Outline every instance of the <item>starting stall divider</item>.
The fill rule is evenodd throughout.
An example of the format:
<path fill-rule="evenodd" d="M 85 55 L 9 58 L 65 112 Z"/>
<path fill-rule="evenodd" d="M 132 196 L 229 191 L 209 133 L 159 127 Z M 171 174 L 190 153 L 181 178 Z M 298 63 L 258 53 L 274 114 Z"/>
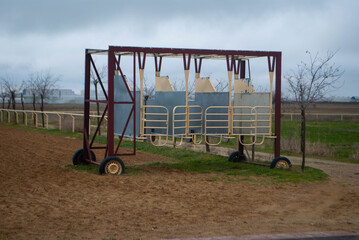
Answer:
<path fill-rule="evenodd" d="M 203 130 L 202 128 L 203 118 L 203 111 L 201 106 L 195 105 L 190 106 L 178 106 L 174 107 L 173 112 L 173 120 L 172 131 L 173 145 L 180 145 L 183 143 L 183 139 L 190 139 L 193 144 L 201 144 L 203 136 L 202 134 Z M 185 113 L 175 112 L 181 109 L 185 109 Z M 176 117 L 180 117 L 185 115 L 185 119 L 176 119 Z M 176 144 L 176 138 L 180 138 L 180 143 Z M 200 111 L 191 112 L 190 109 L 196 109 Z M 182 133 L 176 133 L 176 131 L 180 130 L 185 131 Z M 197 141 L 198 136 L 200 136 L 200 140 Z M 198 131 L 193 130 L 197 129 Z"/>

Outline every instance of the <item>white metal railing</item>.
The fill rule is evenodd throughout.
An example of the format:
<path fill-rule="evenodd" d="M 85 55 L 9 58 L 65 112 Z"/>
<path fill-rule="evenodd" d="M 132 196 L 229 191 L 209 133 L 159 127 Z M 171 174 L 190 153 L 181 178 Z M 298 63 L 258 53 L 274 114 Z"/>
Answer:
<path fill-rule="evenodd" d="M 320 117 L 326 116 L 331 117 L 340 117 L 340 120 L 343 121 L 344 121 L 344 117 L 358 117 L 359 119 L 359 114 L 351 113 L 320 113 L 306 112 L 306 116 L 315 116 L 315 119 L 318 121 Z M 293 121 L 294 118 L 292 117 L 296 116 L 300 116 L 302 114 L 298 113 L 281 113 L 282 116 L 289 116 L 291 121 Z"/>
<path fill-rule="evenodd" d="M 228 117 L 228 106 L 213 106 L 206 109 L 205 114 L 204 136 L 212 136 L 219 137 L 219 144 L 223 137 L 230 138 L 234 138 L 232 133 L 238 129 L 244 129 L 244 127 L 238 126 L 240 116 L 241 114 L 236 112 L 236 109 L 241 108 L 237 106 L 233 109 L 231 114 L 232 122 L 229 126 Z M 83 113 L 76 113 L 77 111 L 66 112 L 48 111 L 19 110 L 7 109 L 0 109 L 0 122 L 6 121 L 10 123 L 13 114 L 16 123 L 19 123 L 19 113 L 24 113 L 24 121 L 25 125 L 28 125 L 29 119 L 29 115 L 31 114 L 30 120 L 35 123 L 35 127 L 41 127 L 42 123 L 39 120 L 39 115 L 44 114 L 44 124 L 45 128 L 49 128 L 49 116 L 53 115 L 57 116 L 58 129 L 62 130 L 62 117 L 66 116 L 70 116 L 72 120 L 72 124 L 71 129 L 73 133 L 75 130 L 76 118 L 83 117 Z M 249 129 L 250 133 L 245 136 L 270 136 L 272 121 L 264 119 L 258 119 L 258 117 L 264 113 L 259 113 L 256 111 L 248 115 L 252 118 L 247 119 L 248 125 L 245 129 Z M 306 116 L 315 116 L 316 120 L 323 116 L 338 117 L 343 121 L 345 117 L 359 117 L 359 114 L 341 113 L 306 113 Z M 160 120 L 161 124 L 165 124 L 165 128 L 166 133 L 161 135 L 159 138 L 164 137 L 167 139 L 159 141 L 161 146 L 168 142 L 168 109 L 165 114 L 163 113 L 166 119 Z M 255 132 L 256 128 L 254 124 L 259 122 L 268 122 L 269 124 L 266 128 L 268 129 L 268 133 L 259 133 Z M 219 129 L 228 129 L 224 134 L 212 134 L 207 131 L 212 128 Z M 207 110 L 213 108 L 218 108 L 227 109 L 227 112 L 219 113 L 208 113 Z M 289 116 L 290 120 L 293 121 L 295 116 L 300 116 L 300 113 L 281 113 L 282 116 Z M 227 119 L 211 120 L 206 117 L 212 115 L 223 116 Z M 90 114 L 90 123 L 92 119 L 100 118 L 103 116 L 92 114 Z M 216 126 L 208 126 L 209 123 L 214 121 L 218 123 Z M 150 136 L 151 139 L 154 136 L 158 136 L 158 134 L 145 134 L 145 136 Z M 189 122 L 201 121 L 202 126 L 202 119 L 191 119 Z M 210 145 L 217 145 L 217 143 L 209 143 L 205 137 L 206 143 Z M 95 127 L 90 124 L 89 133 L 91 132 L 91 127 Z M 143 121 L 148 123 L 152 120 L 145 120 Z M 105 116 L 103 120 L 107 121 L 107 116 Z M 264 126 L 260 126 L 257 128 L 265 128 Z M 242 116 L 247 115 L 242 112 Z M 202 128 L 201 133 L 196 135 L 202 135 Z M 153 106 L 145 106 L 149 108 Z M 195 138 L 193 142 L 197 142 Z M 260 106 L 255 108 L 261 108 Z M 95 113 L 93 110 L 91 113 Z M 147 115 L 152 113 L 146 113 Z M 264 115 L 268 115 L 266 112 Z M 191 127 L 189 123 L 188 127 Z M 160 126 L 156 128 L 162 127 Z"/>
<path fill-rule="evenodd" d="M 11 113 L 14 113 L 15 117 L 15 122 L 19 124 L 19 113 L 23 113 L 24 115 L 24 121 L 25 125 L 28 125 L 28 114 L 31 114 L 31 121 L 34 122 L 35 127 L 39 127 L 43 124 L 46 129 L 50 128 L 49 127 L 49 115 L 56 115 L 58 119 L 57 121 L 58 125 L 58 129 L 61 130 L 62 128 L 62 116 L 70 116 L 72 120 L 72 132 L 75 132 L 75 123 L 76 117 L 83 117 L 84 115 L 85 114 L 67 112 L 47 111 L 42 111 L 24 110 L 2 109 L 0 109 L 0 121 L 4 121 L 5 117 L 5 113 L 7 118 L 7 122 L 11 123 Z M 89 122 L 91 123 L 91 118 L 100 118 L 103 116 L 97 115 L 89 115 Z M 43 114 L 44 116 L 44 122 L 39 122 L 39 115 L 40 115 Z M 91 131 L 91 125 L 90 123 L 89 125 L 89 135 Z M 104 116 L 105 120 L 107 121 L 107 116 Z"/>

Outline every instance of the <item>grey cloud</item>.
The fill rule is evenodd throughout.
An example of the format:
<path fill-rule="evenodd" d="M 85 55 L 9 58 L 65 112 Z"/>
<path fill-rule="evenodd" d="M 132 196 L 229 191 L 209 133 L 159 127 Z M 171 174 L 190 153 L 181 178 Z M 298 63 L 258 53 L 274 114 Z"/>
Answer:
<path fill-rule="evenodd" d="M 260 17 L 265 20 L 266 16 L 270 16 L 274 13 L 282 13 L 294 8 L 298 10 L 303 9 L 307 9 L 308 5 L 312 9 L 319 9 L 325 7 L 328 2 L 320 1 L 269 1 L 265 0 L 255 1 L 247 1 L 229 0 L 225 1 L 211 0 L 200 0 L 196 1 L 184 0 L 172 0 L 174 1 L 163 0 L 141 1 L 137 0 L 129 1 L 107 0 L 103 1 L 93 0 L 58 1 L 44 0 L 34 0 L 30 1 L 24 0 L 12 0 L 0 2 L 0 29 L 10 34 L 21 34 L 36 33 L 49 34 L 72 30 L 78 30 L 92 26 L 100 26 L 108 22 L 120 22 L 119 27 L 130 24 L 146 24 L 150 29 L 153 24 L 160 24 L 168 19 L 180 17 L 184 19 L 191 18 L 193 22 L 214 19 L 222 20 L 222 18 L 231 17 L 227 24 L 234 29 L 239 25 L 243 24 L 246 20 Z"/>
<path fill-rule="evenodd" d="M 0 0 L 0 46 L 2 54 L 0 58 L 0 70 L 4 72 L 13 72 L 25 75 L 29 72 L 51 67 L 55 74 L 63 74 L 62 82 L 64 86 L 73 86 L 77 88 L 83 85 L 83 53 L 85 48 L 105 48 L 109 45 L 133 45 L 159 47 L 220 48 L 225 49 L 274 50 L 283 52 L 283 74 L 302 60 L 306 60 L 305 51 L 319 52 L 324 55 L 327 50 L 340 49 L 336 62 L 346 70 L 346 83 L 352 83 L 346 89 L 353 93 L 359 69 L 357 58 L 359 51 L 359 33 L 357 25 L 358 17 L 359 1 L 351 0 L 338 1 L 334 0 L 252 0 L 150 0 L 129 0 L 125 1 L 111 0 L 60 0 Z M 74 86 L 75 78 L 78 83 Z"/>

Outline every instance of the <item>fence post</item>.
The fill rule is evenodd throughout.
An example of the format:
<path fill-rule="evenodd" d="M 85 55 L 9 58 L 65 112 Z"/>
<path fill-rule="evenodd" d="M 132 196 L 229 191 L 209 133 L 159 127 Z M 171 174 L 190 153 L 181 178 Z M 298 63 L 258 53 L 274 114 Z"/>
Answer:
<path fill-rule="evenodd" d="M 72 117 L 72 132 L 76 131 L 75 130 L 75 117 L 73 115 L 69 115 Z"/>
<path fill-rule="evenodd" d="M 8 117 L 8 123 L 10 123 L 11 119 L 10 121 L 11 117 L 10 113 L 7 109 Z"/>
<path fill-rule="evenodd" d="M 59 124 L 58 125 L 60 131 L 61 129 L 61 115 L 58 113 L 56 113 L 59 118 Z"/>
<path fill-rule="evenodd" d="M 25 120 L 25 125 L 27 126 L 28 125 L 27 120 L 27 114 L 28 113 L 24 112 Z"/>
<path fill-rule="evenodd" d="M 35 126 L 37 129 L 38 122 L 38 118 L 37 113 L 33 113 L 35 114 Z"/>
<path fill-rule="evenodd" d="M 48 115 L 49 114 L 45 113 L 46 119 L 46 129 L 48 129 Z"/>
<path fill-rule="evenodd" d="M 1 110 L 1 123 L 3 120 L 3 110 Z"/>

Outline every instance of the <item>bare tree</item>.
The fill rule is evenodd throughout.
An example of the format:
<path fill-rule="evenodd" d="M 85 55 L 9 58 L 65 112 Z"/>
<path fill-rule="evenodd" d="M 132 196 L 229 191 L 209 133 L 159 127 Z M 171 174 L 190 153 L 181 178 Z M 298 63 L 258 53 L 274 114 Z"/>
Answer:
<path fill-rule="evenodd" d="M 40 109 L 43 113 L 44 109 L 44 100 L 48 98 L 49 95 L 52 88 L 54 88 L 60 77 L 56 77 L 53 75 L 48 71 L 46 72 L 40 72 L 36 73 L 36 77 L 35 81 L 36 91 L 38 94 L 40 98 Z M 42 123 L 43 127 L 45 126 L 44 119 L 44 114 L 42 114 Z"/>
<path fill-rule="evenodd" d="M 174 79 L 173 83 L 172 83 L 175 90 L 176 91 L 185 91 L 186 89 L 186 84 L 184 80 L 180 78 L 181 79 Z M 189 79 L 188 84 L 188 95 L 189 97 L 194 95 L 195 91 L 195 81 L 191 79 Z"/>
<path fill-rule="evenodd" d="M 36 111 L 36 104 L 37 86 L 37 82 L 40 80 L 38 80 L 40 77 L 38 73 L 31 73 L 29 76 L 29 78 L 26 84 L 27 89 L 31 92 L 32 98 L 32 100 L 33 110 Z"/>
<path fill-rule="evenodd" d="M 8 95 L 4 87 L 2 85 L 0 89 L 0 96 L 2 100 L 2 109 L 5 109 L 5 101 L 8 96 Z M 1 81 L 0 83 L 3 84 Z"/>
<path fill-rule="evenodd" d="M 306 52 L 309 56 L 309 63 L 302 62 L 298 65 L 296 70 L 292 70 L 284 77 L 288 82 L 290 87 L 289 90 L 295 98 L 295 100 L 299 105 L 301 112 L 301 134 L 302 170 L 304 172 L 305 162 L 305 154 L 306 114 L 306 110 L 309 104 L 323 99 L 327 93 L 340 87 L 340 77 L 344 74 L 340 66 L 336 66 L 332 61 L 337 52 L 332 52 L 328 51 L 326 57 L 320 57 L 318 53 L 314 56 L 308 51 Z"/>
<path fill-rule="evenodd" d="M 146 78 L 144 78 L 143 85 L 143 94 L 145 99 L 147 96 L 147 99 L 153 97 L 155 93 L 155 86 L 153 82 L 148 81 L 148 79 Z M 147 101 L 146 98 L 145 101 Z"/>
<path fill-rule="evenodd" d="M 228 88 L 229 84 L 228 80 L 218 79 L 216 78 L 214 82 L 215 82 L 215 88 L 217 92 L 221 92 L 228 91 Z"/>
<path fill-rule="evenodd" d="M 99 100 L 98 95 L 98 85 L 100 82 L 100 78 L 102 82 L 102 80 L 107 76 L 107 65 L 103 65 L 101 69 L 99 69 L 101 70 L 96 72 L 93 68 L 91 68 L 91 72 L 90 77 L 91 75 L 91 81 L 93 84 L 95 88 L 95 96 L 96 100 Z M 97 114 L 98 115 L 100 115 L 100 106 L 99 102 L 96 102 Z M 99 128 L 98 133 L 100 136 L 101 134 L 101 128 Z M 101 119 L 97 118 L 97 124 L 99 124 L 100 120 Z"/>
<path fill-rule="evenodd" d="M 1 80 L 6 92 L 9 99 L 8 108 L 9 108 L 11 104 L 14 111 L 16 109 L 16 94 L 21 91 L 22 87 L 23 84 L 19 84 L 12 79 L 11 77 L 7 76 L 8 77 L 3 77 Z M 14 116 L 16 116 L 16 113 L 14 112 Z"/>
<path fill-rule="evenodd" d="M 24 102 L 24 95 L 22 91 L 20 95 L 21 101 L 22 110 L 26 110 L 25 109 Z M 23 122 L 25 125 L 25 112 L 23 111 L 22 115 L 23 117 Z"/>
<path fill-rule="evenodd" d="M 40 77 L 38 73 L 31 73 L 29 76 L 28 80 L 26 84 L 27 91 L 29 91 L 31 93 L 32 97 L 32 101 L 33 111 L 36 111 L 36 105 L 37 87 L 37 82 L 39 77 Z M 33 119 L 33 123 L 35 126 L 36 122 L 36 120 L 34 117 Z"/>

